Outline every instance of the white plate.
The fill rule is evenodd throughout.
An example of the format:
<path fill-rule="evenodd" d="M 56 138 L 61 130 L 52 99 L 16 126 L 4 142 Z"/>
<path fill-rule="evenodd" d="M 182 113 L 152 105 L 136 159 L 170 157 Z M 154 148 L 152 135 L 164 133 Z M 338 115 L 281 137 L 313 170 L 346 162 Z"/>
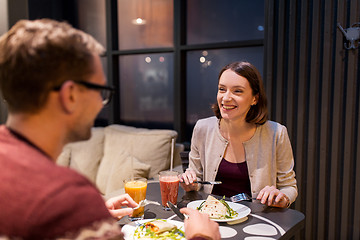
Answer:
<path fill-rule="evenodd" d="M 231 222 L 245 217 L 249 215 L 251 211 L 251 209 L 244 205 L 227 201 L 226 202 L 229 206 L 231 208 L 239 214 L 235 217 L 231 219 L 211 219 L 218 222 Z M 189 203 L 187 205 L 188 208 L 197 209 L 197 207 L 199 207 L 201 203 L 205 201 L 206 200 L 197 200 Z"/>
<path fill-rule="evenodd" d="M 135 221 L 125 225 L 121 229 L 124 234 L 124 239 L 127 240 L 132 240 L 134 239 L 133 236 L 136 228 L 141 224 L 146 223 L 146 222 L 156 220 L 154 219 L 145 219 L 143 220 Z M 177 228 L 183 231 L 184 231 L 184 226 L 183 222 L 178 221 L 174 220 L 165 220 L 168 222 L 177 226 Z M 185 240 L 185 238 L 182 238 L 182 240 Z"/>

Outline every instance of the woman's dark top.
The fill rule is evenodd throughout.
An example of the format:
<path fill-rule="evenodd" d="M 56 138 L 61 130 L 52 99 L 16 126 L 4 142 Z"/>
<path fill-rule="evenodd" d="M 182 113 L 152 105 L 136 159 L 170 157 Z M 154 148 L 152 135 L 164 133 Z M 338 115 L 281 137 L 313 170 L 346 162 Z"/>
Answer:
<path fill-rule="evenodd" d="M 218 172 L 216 177 L 216 181 L 220 181 L 223 183 L 218 185 L 214 185 L 212 192 L 214 195 L 230 197 L 240 193 L 247 193 L 251 197 L 251 189 L 248 171 L 246 161 L 241 163 L 232 163 L 223 158 L 219 166 Z"/>

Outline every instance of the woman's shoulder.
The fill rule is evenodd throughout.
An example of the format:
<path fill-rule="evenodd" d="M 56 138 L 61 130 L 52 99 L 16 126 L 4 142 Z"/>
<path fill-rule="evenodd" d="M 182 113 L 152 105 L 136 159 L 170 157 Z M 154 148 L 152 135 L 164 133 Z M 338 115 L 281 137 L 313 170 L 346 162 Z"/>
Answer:
<path fill-rule="evenodd" d="M 202 136 L 209 136 L 215 134 L 219 131 L 218 128 L 218 119 L 214 116 L 215 117 L 210 117 L 198 120 L 195 125 L 193 132 L 193 135 Z"/>
<path fill-rule="evenodd" d="M 287 131 L 286 126 L 283 125 L 277 122 L 268 120 L 264 124 L 259 127 L 261 131 L 267 133 L 272 134 L 270 135 L 276 134 L 283 133 L 281 132 Z"/>
<path fill-rule="evenodd" d="M 285 126 L 277 122 L 269 120 L 267 120 L 264 125 L 265 126 L 272 128 L 273 128 L 275 129 L 281 127 L 279 128 L 285 127 Z"/>
<path fill-rule="evenodd" d="M 215 127 L 213 126 L 218 125 L 218 119 L 214 116 L 211 117 L 200 119 L 196 122 L 196 126 L 199 127 Z"/>

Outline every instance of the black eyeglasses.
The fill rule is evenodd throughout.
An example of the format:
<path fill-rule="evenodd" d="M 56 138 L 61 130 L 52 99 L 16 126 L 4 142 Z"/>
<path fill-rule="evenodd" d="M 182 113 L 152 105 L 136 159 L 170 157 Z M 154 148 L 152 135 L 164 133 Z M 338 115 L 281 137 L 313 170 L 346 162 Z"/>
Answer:
<path fill-rule="evenodd" d="M 73 81 L 74 83 L 79 84 L 89 89 L 91 89 L 100 91 L 101 96 L 103 100 L 102 102 L 104 106 L 105 105 L 109 103 L 111 99 L 115 89 L 114 88 L 110 86 L 106 86 L 92 83 L 80 80 L 76 80 L 78 81 Z M 59 87 L 56 87 L 52 90 L 58 91 L 60 90 L 61 86 L 57 86 Z"/>

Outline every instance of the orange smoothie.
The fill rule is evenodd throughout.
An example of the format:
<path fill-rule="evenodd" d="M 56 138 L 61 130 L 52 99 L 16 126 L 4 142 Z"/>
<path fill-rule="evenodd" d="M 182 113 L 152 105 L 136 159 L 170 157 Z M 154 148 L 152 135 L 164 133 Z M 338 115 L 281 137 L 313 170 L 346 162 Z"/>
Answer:
<path fill-rule="evenodd" d="M 138 203 L 146 198 L 146 194 L 147 184 L 146 180 L 134 180 L 132 181 L 130 180 L 125 183 L 125 192 L 131 196 L 134 200 L 134 201 Z M 136 218 L 139 217 L 143 217 L 144 213 L 144 207 L 140 207 L 139 209 L 134 210 L 132 217 Z"/>

